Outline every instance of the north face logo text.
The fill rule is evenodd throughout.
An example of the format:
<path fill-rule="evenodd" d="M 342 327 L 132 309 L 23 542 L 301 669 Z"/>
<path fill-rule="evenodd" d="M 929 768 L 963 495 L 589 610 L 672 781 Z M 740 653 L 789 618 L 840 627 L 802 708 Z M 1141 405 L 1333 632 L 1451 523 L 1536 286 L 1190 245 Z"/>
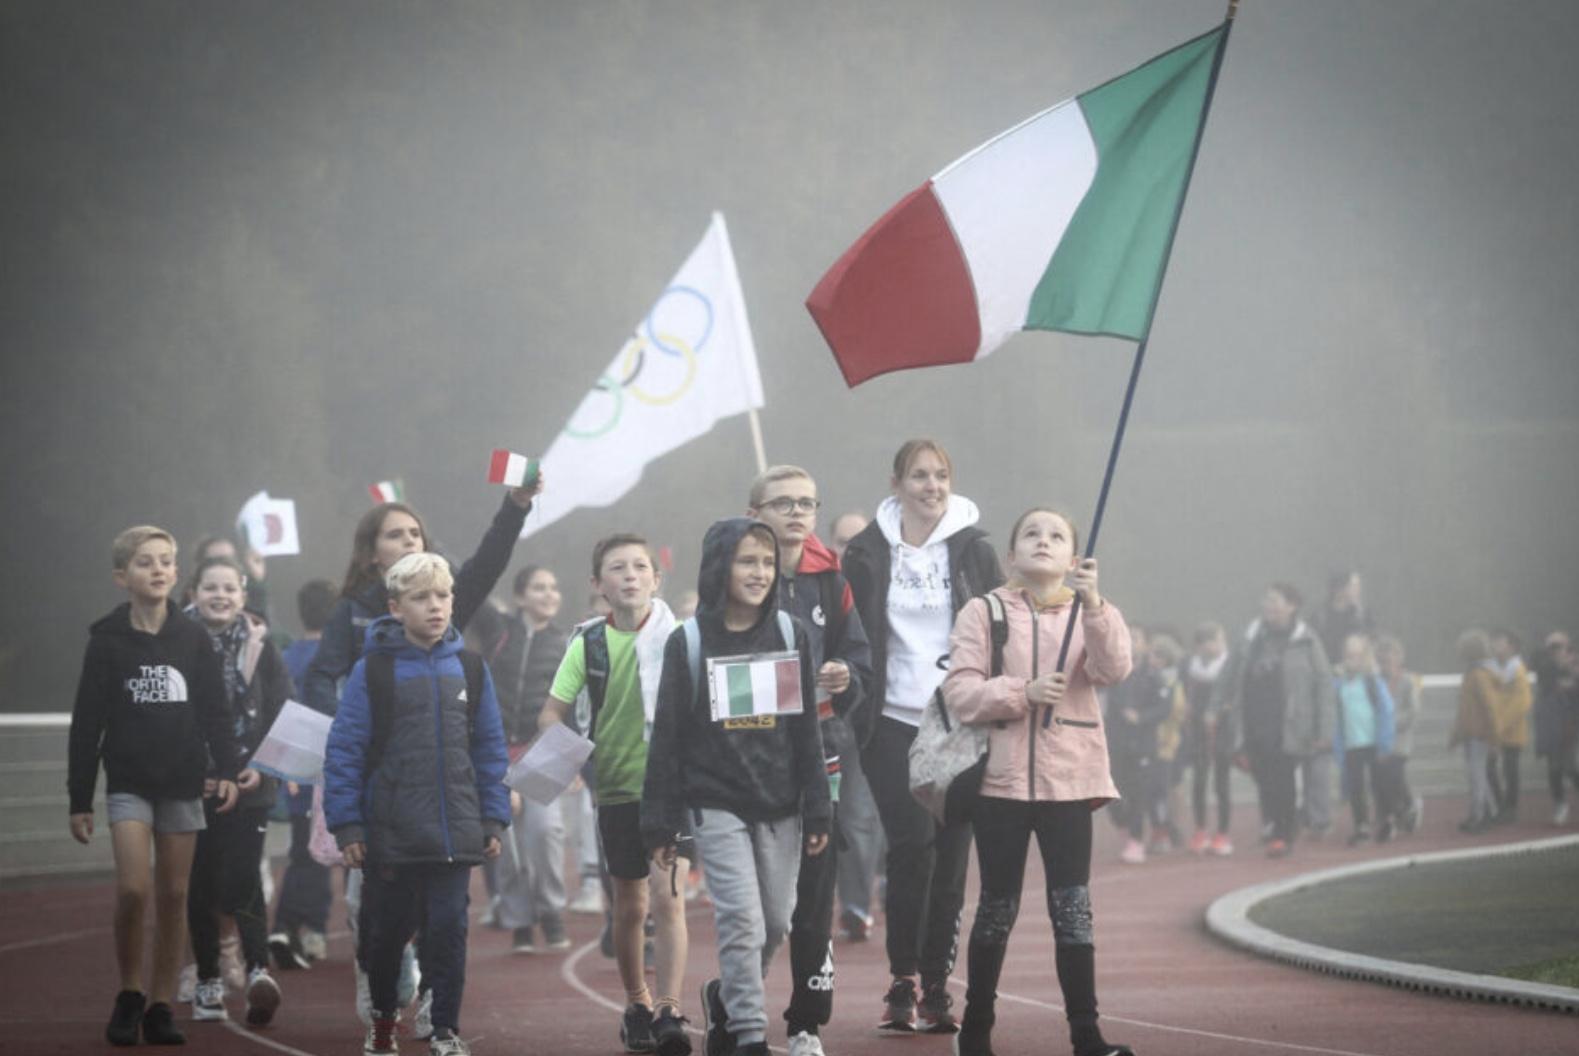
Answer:
<path fill-rule="evenodd" d="M 140 665 L 140 676 L 127 679 L 125 684 L 134 704 L 184 703 L 188 699 L 186 682 L 181 672 L 167 665 Z"/>

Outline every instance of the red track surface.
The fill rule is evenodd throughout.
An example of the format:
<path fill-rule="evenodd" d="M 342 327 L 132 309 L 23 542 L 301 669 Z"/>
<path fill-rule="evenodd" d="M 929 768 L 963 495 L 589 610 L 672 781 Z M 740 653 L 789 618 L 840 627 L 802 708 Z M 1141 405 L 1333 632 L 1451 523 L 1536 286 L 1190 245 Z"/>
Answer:
<path fill-rule="evenodd" d="M 1244 823 L 1235 834 L 1241 853 L 1226 861 L 1171 854 L 1134 868 L 1117 863 L 1118 834 L 1099 816 L 1093 891 L 1097 924 L 1099 986 L 1105 1033 L 1147 1055 L 1310 1053 L 1427 1056 L 1579 1053 L 1579 1022 L 1571 1016 L 1433 997 L 1315 974 L 1232 950 L 1206 934 L 1201 921 L 1205 906 L 1219 894 L 1251 883 L 1366 858 L 1550 835 L 1535 819 L 1545 810 L 1544 797 L 1531 797 L 1525 823 L 1470 840 L 1453 831 L 1459 803 L 1432 802 L 1425 830 L 1385 848 L 1347 849 L 1340 839 L 1301 845 L 1291 859 L 1270 862 L 1254 850 L 1254 837 Z M 0 911 L 0 1054 L 110 1053 L 101 1033 L 116 987 L 110 938 L 109 886 L 53 883 L 4 893 Z M 614 967 L 594 947 L 600 919 L 573 917 L 570 930 L 577 947 L 561 956 L 512 957 L 504 933 L 473 927 L 462 1029 L 479 1056 L 618 1054 L 616 1013 L 621 993 Z M 286 1000 L 275 1025 L 257 1034 L 238 1024 L 187 1023 L 189 1053 L 323 1055 L 360 1052 L 361 1027 L 354 1016 L 348 942 L 342 936 L 331 946 L 331 960 L 305 972 L 280 974 Z M 999 1056 L 1068 1052 L 1038 868 L 1032 868 L 1004 976 L 994 1047 Z M 887 980 L 880 924 L 869 943 L 838 945 L 835 1018 L 823 1035 L 829 1056 L 943 1056 L 951 1050 L 946 1037 L 878 1038 L 872 1029 Z M 710 908 L 693 904 L 687 1003 L 716 965 Z M 779 1008 L 786 993 L 785 953 L 781 951 L 768 984 Z M 406 1041 L 403 1052 L 426 1053 L 426 1046 Z M 956 975 L 956 996 L 963 994 L 963 962 Z"/>

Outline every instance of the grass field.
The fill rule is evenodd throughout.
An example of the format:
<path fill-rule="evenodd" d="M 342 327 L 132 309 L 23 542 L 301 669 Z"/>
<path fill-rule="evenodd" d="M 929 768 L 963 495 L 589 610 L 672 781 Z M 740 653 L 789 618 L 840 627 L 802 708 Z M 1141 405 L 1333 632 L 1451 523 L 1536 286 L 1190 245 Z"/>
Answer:
<path fill-rule="evenodd" d="M 1579 845 L 1553 851 L 1413 866 L 1332 882 L 1267 900 L 1251 911 L 1251 920 L 1280 934 L 1355 953 L 1470 972 L 1503 975 L 1579 988 Z"/>

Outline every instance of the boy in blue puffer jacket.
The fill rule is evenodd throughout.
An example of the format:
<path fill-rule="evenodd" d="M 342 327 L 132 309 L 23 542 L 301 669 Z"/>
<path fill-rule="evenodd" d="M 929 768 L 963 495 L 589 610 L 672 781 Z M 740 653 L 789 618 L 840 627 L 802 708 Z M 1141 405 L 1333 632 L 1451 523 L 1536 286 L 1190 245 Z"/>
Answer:
<path fill-rule="evenodd" d="M 479 657 L 462 650 L 459 632 L 451 625 L 453 576 L 442 556 L 425 552 L 409 554 L 390 567 L 385 579 L 392 616 L 377 620 L 369 630 L 366 655 L 356 663 L 346 684 L 327 743 L 324 774 L 324 813 L 349 868 L 363 868 L 365 930 L 359 935 L 374 1009 L 364 1053 L 394 1053 L 398 975 L 404 945 L 421 929 L 424 971 L 433 979 L 431 1056 L 463 1056 L 468 1050 L 457 1034 L 465 971 L 468 892 L 471 868 L 500 854 L 502 834 L 512 816 L 504 780 L 509 760 L 493 683 Z"/>

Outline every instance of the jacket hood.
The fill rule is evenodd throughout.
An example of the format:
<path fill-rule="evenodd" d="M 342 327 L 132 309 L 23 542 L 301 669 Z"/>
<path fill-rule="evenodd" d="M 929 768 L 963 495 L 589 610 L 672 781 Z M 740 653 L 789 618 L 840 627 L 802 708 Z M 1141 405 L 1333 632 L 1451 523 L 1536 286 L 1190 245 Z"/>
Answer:
<path fill-rule="evenodd" d="M 740 541 L 751 530 L 764 530 L 773 536 L 776 562 L 779 550 L 776 538 L 771 528 L 763 522 L 743 517 L 733 517 L 714 522 L 705 533 L 697 587 L 698 597 L 697 618 L 714 628 L 722 628 L 727 598 L 729 570 Z M 776 575 L 760 606 L 757 620 L 753 625 L 754 630 L 777 609 L 778 576 L 776 563 Z"/>
<path fill-rule="evenodd" d="M 941 543 L 960 530 L 975 524 L 980 520 L 980 512 L 975 502 L 961 495 L 951 493 L 947 509 L 927 541 L 923 544 L 923 548 Z M 902 542 L 901 525 L 901 507 L 897 497 L 889 496 L 879 505 L 876 516 L 876 522 L 891 547 L 897 547 Z"/>
<path fill-rule="evenodd" d="M 827 571 L 839 569 L 840 564 L 836 555 L 814 535 L 808 535 L 804 541 L 801 559 L 798 569 L 794 570 L 796 574 L 814 575 Z"/>
<path fill-rule="evenodd" d="M 452 623 L 447 627 L 444 635 L 431 651 L 425 651 L 414 644 L 406 637 L 403 625 L 394 616 L 388 615 L 375 620 L 368 628 L 366 643 L 366 653 L 377 651 L 410 658 L 421 658 L 431 656 L 435 659 L 460 653 L 463 639 Z"/>

